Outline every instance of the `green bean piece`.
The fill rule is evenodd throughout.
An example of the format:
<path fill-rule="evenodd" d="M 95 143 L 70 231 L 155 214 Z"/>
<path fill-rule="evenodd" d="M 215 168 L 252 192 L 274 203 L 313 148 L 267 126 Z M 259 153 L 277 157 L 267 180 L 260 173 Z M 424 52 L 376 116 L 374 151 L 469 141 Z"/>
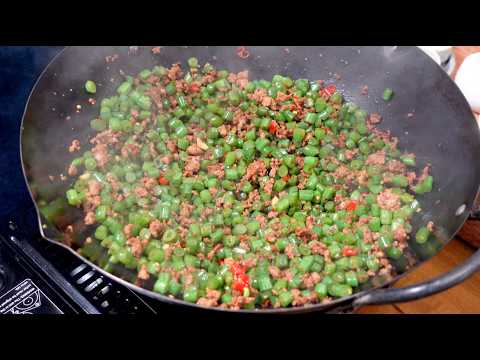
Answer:
<path fill-rule="evenodd" d="M 85 89 L 88 93 L 93 94 L 95 94 L 97 90 L 97 87 L 95 82 L 91 80 L 87 80 L 85 84 Z"/>
<path fill-rule="evenodd" d="M 422 244 L 426 243 L 429 237 L 429 230 L 426 228 L 428 227 L 422 227 L 416 232 L 415 237 L 417 243 Z"/>
<path fill-rule="evenodd" d="M 393 95 L 393 90 L 389 88 L 386 88 L 384 91 L 382 96 L 383 100 L 388 101 L 390 101 L 392 99 Z"/>

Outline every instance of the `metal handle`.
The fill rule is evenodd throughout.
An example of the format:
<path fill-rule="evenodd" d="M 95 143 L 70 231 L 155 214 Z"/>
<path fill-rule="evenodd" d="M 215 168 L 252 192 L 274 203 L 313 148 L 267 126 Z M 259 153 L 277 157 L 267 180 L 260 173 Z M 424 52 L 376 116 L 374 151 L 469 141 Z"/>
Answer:
<path fill-rule="evenodd" d="M 450 288 L 462 282 L 480 269 L 480 250 L 477 250 L 475 254 L 470 257 L 466 262 L 447 273 L 443 275 L 423 283 L 402 288 L 398 288 L 382 289 L 374 291 L 358 298 L 353 303 L 354 307 L 378 304 L 386 304 L 410 301 L 435 294 Z"/>

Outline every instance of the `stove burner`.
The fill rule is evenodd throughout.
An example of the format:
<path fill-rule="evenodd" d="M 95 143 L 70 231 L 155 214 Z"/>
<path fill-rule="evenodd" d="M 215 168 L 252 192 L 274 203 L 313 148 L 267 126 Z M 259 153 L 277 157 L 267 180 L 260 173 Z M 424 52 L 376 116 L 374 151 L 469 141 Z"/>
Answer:
<path fill-rule="evenodd" d="M 0 291 L 1 291 L 5 288 L 7 280 L 7 275 L 3 266 L 0 266 Z"/>

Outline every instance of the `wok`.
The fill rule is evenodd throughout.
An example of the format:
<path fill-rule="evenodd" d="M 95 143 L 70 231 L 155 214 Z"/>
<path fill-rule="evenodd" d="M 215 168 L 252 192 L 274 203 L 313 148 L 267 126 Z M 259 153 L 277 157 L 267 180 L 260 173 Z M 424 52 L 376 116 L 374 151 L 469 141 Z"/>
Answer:
<path fill-rule="evenodd" d="M 480 163 L 476 160 L 480 151 L 480 133 L 466 100 L 450 78 L 434 62 L 415 47 L 287 47 L 249 47 L 250 57 L 243 60 L 236 55 L 236 47 L 161 47 L 161 54 L 153 54 L 150 47 L 68 47 L 56 56 L 40 77 L 30 95 L 23 118 L 21 137 L 21 152 L 24 174 L 37 209 L 40 235 L 47 240 L 68 248 L 80 258 L 108 277 L 127 286 L 140 293 L 164 302 L 201 308 L 201 306 L 162 296 L 152 291 L 153 281 L 140 286 L 134 284 L 134 275 L 128 269 L 117 266 L 106 271 L 100 267 L 106 263 L 107 255 L 95 241 L 89 247 L 88 259 L 75 251 L 92 232 L 92 228 L 84 226 L 82 212 L 65 204 L 65 192 L 72 183 L 72 178 L 60 179 L 60 174 L 66 174 L 68 165 L 75 155 L 67 150 L 73 139 L 79 139 L 85 151 L 92 133 L 88 124 L 98 113 L 100 104 L 91 105 L 88 101 L 90 97 L 84 90 L 85 80 L 94 80 L 97 85 L 96 99 L 111 96 L 126 74 L 134 74 L 158 64 L 168 67 L 177 62 L 184 64 L 189 57 L 196 56 L 200 63 L 209 62 L 218 68 L 225 68 L 233 72 L 249 70 L 251 79 L 270 79 L 277 73 L 295 78 L 331 81 L 343 92 L 347 101 L 352 101 L 369 112 L 377 112 L 384 116 L 380 128 L 390 130 L 399 140 L 399 150 L 417 153 L 417 165 L 419 169 L 429 163 L 434 180 L 433 192 L 418 197 L 423 211 L 413 218 L 413 235 L 419 225 L 431 220 L 435 225 L 435 230 L 426 244 L 419 245 L 410 239 L 407 254 L 392 264 L 397 274 L 393 279 L 374 278 L 353 295 L 330 303 L 284 309 L 244 310 L 240 312 L 273 313 L 295 313 L 311 311 L 325 311 L 351 304 L 355 307 L 363 305 L 407 301 L 437 293 L 459 283 L 480 268 L 480 251 L 452 271 L 433 280 L 406 288 L 394 289 L 387 287 L 442 249 L 461 227 L 473 209 L 480 181 Z M 380 98 L 385 87 L 391 87 L 395 92 L 394 100 L 387 103 Z M 118 58 L 112 63 L 106 63 L 105 57 L 118 53 Z M 363 85 L 368 85 L 369 96 L 361 95 Z M 72 223 L 75 232 L 67 234 L 65 227 Z M 215 311 L 232 311 L 214 308 Z M 68 237 L 71 246 L 65 244 Z"/>

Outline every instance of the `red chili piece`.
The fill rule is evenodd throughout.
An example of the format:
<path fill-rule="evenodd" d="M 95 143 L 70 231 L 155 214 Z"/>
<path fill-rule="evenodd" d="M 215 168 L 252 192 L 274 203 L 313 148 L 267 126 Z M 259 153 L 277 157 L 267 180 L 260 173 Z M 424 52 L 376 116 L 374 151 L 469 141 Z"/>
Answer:
<path fill-rule="evenodd" d="M 349 247 L 344 247 L 342 252 L 343 256 L 350 257 L 348 256 L 353 256 L 357 255 L 357 250 Z"/>
<path fill-rule="evenodd" d="M 199 84 L 195 83 L 195 82 L 190 85 L 190 89 L 189 89 L 191 93 L 196 93 L 200 91 L 200 87 Z"/>
<path fill-rule="evenodd" d="M 161 176 L 158 181 L 160 185 L 169 185 L 169 182 L 165 177 Z"/>
<path fill-rule="evenodd" d="M 356 202 L 352 200 L 353 201 L 348 201 L 346 205 L 346 210 L 351 212 L 355 210 L 357 206 L 357 203 Z"/>
<path fill-rule="evenodd" d="M 278 125 L 276 121 L 271 121 L 271 123 L 269 125 L 269 130 L 270 134 L 275 134 L 278 128 Z"/>
<path fill-rule="evenodd" d="M 249 286 L 249 279 L 248 275 L 245 274 L 246 268 L 241 265 L 238 263 L 233 263 L 230 267 L 230 271 L 232 272 L 234 279 L 233 278 L 232 288 L 238 291 L 243 292 L 244 288 L 250 287 Z"/>
<path fill-rule="evenodd" d="M 322 91 L 323 96 L 328 97 L 329 97 L 334 93 L 336 92 L 336 86 L 333 84 L 329 85 Z"/>

